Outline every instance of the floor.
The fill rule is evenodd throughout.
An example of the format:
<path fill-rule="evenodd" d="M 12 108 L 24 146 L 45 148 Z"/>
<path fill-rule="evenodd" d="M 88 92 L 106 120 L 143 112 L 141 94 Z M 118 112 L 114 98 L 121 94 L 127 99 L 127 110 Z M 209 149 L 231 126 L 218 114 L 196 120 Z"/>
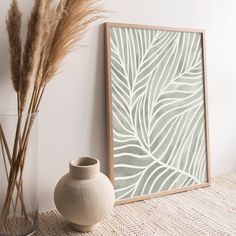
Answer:
<path fill-rule="evenodd" d="M 97 229 L 90 233 L 80 233 L 73 231 L 68 223 L 61 217 L 57 211 L 42 213 L 39 220 L 39 228 L 36 235 L 44 235 L 57 236 L 63 235 L 104 236 L 114 236 L 118 235 L 125 236 L 149 236 L 156 235 L 165 236 L 169 235 L 180 236 L 196 236 L 200 235 L 219 236 L 236 236 L 236 171 L 227 175 L 217 177 L 212 180 L 211 187 L 171 195 L 133 203 L 115 207 L 111 216 L 102 221 Z"/>

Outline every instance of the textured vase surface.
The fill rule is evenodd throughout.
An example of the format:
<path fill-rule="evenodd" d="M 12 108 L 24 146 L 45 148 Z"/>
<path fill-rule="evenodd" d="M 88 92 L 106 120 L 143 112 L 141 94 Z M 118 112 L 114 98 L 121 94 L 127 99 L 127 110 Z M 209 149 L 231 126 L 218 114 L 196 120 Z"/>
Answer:
<path fill-rule="evenodd" d="M 109 179 L 105 175 L 100 172 L 100 163 L 97 159 L 90 157 L 82 157 L 77 159 L 72 160 L 69 165 L 70 171 L 60 179 L 55 188 L 54 197 L 55 204 L 58 210 L 63 217 L 70 222 L 73 228 L 78 231 L 85 232 L 94 230 L 100 221 L 109 215 L 112 211 L 114 205 L 115 199 L 114 189 Z"/>

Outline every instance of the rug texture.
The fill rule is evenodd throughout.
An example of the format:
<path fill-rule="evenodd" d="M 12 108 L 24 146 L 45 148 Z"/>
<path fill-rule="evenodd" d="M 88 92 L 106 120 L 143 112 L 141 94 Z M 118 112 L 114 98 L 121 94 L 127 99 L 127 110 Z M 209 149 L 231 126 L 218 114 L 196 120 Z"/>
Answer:
<path fill-rule="evenodd" d="M 236 236 L 236 171 L 227 175 L 213 178 L 211 187 L 171 195 L 133 203 L 115 207 L 111 216 L 102 221 L 96 230 L 90 233 L 80 233 L 73 231 L 69 224 L 64 220 L 57 211 L 52 211 L 40 214 L 39 221 L 39 228 L 36 235 L 62 236 L 67 235 L 73 236 L 77 235 L 90 236 L 114 236 L 118 235 L 125 236 L 151 236 L 155 235 L 165 236 L 169 235 L 180 236 L 199 236 L 203 235 L 214 236 Z"/>

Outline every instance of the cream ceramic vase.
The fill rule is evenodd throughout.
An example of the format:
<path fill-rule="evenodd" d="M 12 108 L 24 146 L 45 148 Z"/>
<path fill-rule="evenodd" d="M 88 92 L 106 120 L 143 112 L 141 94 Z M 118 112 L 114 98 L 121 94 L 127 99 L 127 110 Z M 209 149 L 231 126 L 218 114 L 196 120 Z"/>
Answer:
<path fill-rule="evenodd" d="M 72 160 L 69 165 L 70 171 L 60 179 L 56 186 L 54 193 L 54 198 L 55 204 L 58 210 L 63 217 L 70 222 L 73 228 L 78 231 L 85 232 L 94 230 L 100 221 L 109 215 L 112 211 L 114 205 L 115 199 L 114 189 L 109 179 L 105 175 L 100 172 L 100 163 L 97 159 L 90 157 L 83 157 Z"/>

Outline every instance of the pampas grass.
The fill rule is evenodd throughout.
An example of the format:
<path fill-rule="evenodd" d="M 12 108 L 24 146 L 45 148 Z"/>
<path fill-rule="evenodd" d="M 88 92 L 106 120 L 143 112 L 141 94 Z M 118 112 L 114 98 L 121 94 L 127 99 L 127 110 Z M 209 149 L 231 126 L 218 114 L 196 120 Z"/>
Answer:
<path fill-rule="evenodd" d="M 92 0 L 66 0 L 64 8 L 59 8 L 57 14 L 62 16 L 58 23 L 54 34 L 50 36 L 50 47 L 45 50 L 45 66 L 43 75 L 42 79 L 44 84 L 48 82 L 55 74 L 58 69 L 60 64 L 63 59 L 77 44 L 83 37 L 87 29 L 89 24 L 98 19 L 101 12 L 101 8 L 96 4 L 96 1 Z"/>
<path fill-rule="evenodd" d="M 48 0 L 35 0 L 35 3 L 28 24 L 28 31 L 24 49 L 22 69 L 22 77 L 20 91 L 20 109 L 21 113 L 24 110 L 27 98 L 27 95 L 33 80 L 40 58 L 40 46 L 42 41 L 43 31 L 43 24 L 42 24 L 45 11 L 47 3 Z"/>
<path fill-rule="evenodd" d="M 18 119 L 12 156 L 10 158 L 10 169 L 7 193 L 1 213 L 0 218 L 0 230 L 4 228 L 9 212 L 11 201 L 13 201 L 13 193 L 17 190 L 16 198 L 14 202 L 14 209 L 16 212 L 19 197 L 22 205 L 24 205 L 21 193 L 22 177 L 26 157 L 25 155 L 32 126 L 47 84 L 54 78 L 60 68 L 61 63 L 65 57 L 77 47 L 84 36 L 90 24 L 98 19 L 103 17 L 104 11 L 101 6 L 100 1 L 90 0 L 62 0 L 55 2 L 52 0 L 34 0 L 34 4 L 28 24 L 28 29 L 27 36 L 24 47 L 23 56 L 21 54 L 21 39 L 20 35 L 21 21 L 21 14 L 18 8 L 17 0 L 13 0 L 7 18 L 7 28 L 8 32 L 11 58 L 11 77 L 14 89 L 17 93 L 19 106 Z M 4 132 L 2 131 L 0 137 L 2 146 L 7 150 L 9 149 L 7 143 L 3 142 Z M 28 116 L 23 125 L 21 120 L 22 114 L 27 111 Z M 33 90 L 30 89 L 33 84 Z"/>
<path fill-rule="evenodd" d="M 21 34 L 20 36 L 21 30 L 21 13 L 18 7 L 18 4 L 16 0 L 13 0 L 11 6 L 11 7 L 8 12 L 8 15 L 6 21 L 8 35 L 10 48 L 10 60 L 11 74 L 11 78 L 13 85 L 14 89 L 18 94 L 20 90 L 21 67 L 21 54 L 22 50 L 21 41 Z"/>

